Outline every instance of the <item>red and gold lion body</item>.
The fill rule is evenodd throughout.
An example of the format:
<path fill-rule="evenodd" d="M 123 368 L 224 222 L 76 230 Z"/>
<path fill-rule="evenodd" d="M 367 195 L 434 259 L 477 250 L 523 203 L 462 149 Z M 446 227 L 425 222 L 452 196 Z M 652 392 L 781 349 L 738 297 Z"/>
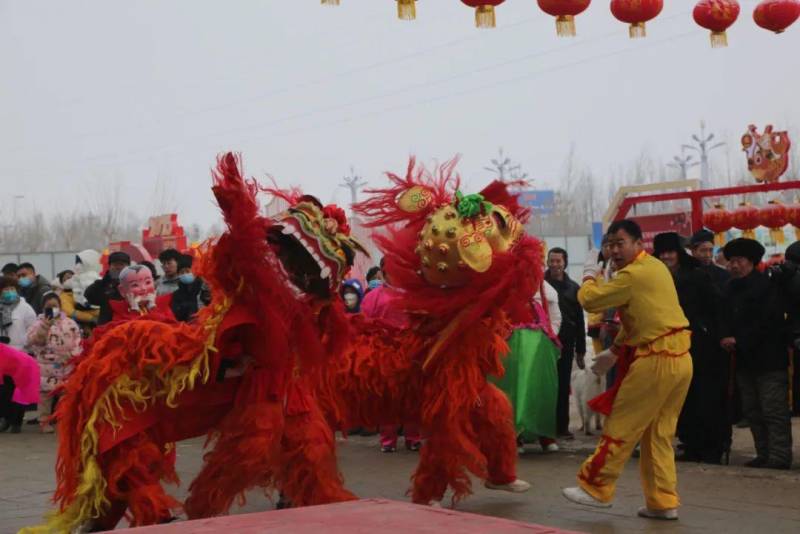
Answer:
<path fill-rule="evenodd" d="M 487 375 L 503 375 L 502 357 L 507 353 L 506 339 L 512 330 L 507 313 L 524 303 L 542 280 L 541 243 L 521 231 L 526 213 L 502 183 L 494 182 L 478 195 L 463 196 L 457 191 L 458 180 L 453 173 L 454 161 L 442 166 L 434 176 L 410 162 L 405 177 L 390 174 L 394 187 L 376 191 L 355 209 L 367 218 L 370 226 L 386 230 L 375 237 L 385 257 L 385 269 L 394 292 L 394 305 L 405 313 L 409 323 L 402 327 L 357 317 L 353 323 L 354 339 L 334 370 L 319 381 L 318 397 L 324 410 L 339 428 L 409 423 L 420 424 L 426 439 L 413 480 L 412 497 L 416 504 L 440 500 L 449 486 L 455 502 L 470 493 L 469 473 L 500 487 L 515 481 L 516 441 L 510 404 L 505 395 L 487 380 Z"/>

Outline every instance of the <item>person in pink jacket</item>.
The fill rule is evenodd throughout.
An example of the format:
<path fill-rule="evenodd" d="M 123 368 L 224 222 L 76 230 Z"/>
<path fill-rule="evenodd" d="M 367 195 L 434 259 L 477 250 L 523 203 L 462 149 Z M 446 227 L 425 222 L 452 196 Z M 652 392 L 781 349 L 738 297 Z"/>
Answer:
<path fill-rule="evenodd" d="M 47 293 L 42 300 L 43 312 L 28 330 L 28 349 L 36 358 L 40 371 L 40 380 L 38 405 L 40 426 L 43 433 L 52 433 L 54 429 L 49 420 L 57 401 L 52 392 L 62 383 L 68 370 L 69 360 L 81 351 L 81 328 L 61 310 L 60 299 L 56 293 Z"/>
<path fill-rule="evenodd" d="M 5 418 L 0 424 L 0 431 L 4 431 L 11 427 L 11 433 L 20 433 L 21 425 L 25 405 L 37 403 L 39 396 L 39 383 L 40 379 L 39 370 L 36 360 L 26 353 L 14 348 L 7 344 L 0 343 L 0 376 L 8 376 L 13 379 L 15 387 L 11 396 L 9 409 L 14 413 L 6 413 Z"/>
<path fill-rule="evenodd" d="M 361 313 L 368 317 L 381 319 L 400 328 L 407 326 L 408 320 L 403 310 L 397 308 L 394 304 L 396 297 L 393 289 L 387 286 L 388 282 L 387 275 L 383 268 L 383 261 L 381 261 L 381 270 L 383 277 L 383 284 L 371 289 L 364 298 L 361 304 Z M 394 425 L 383 425 L 380 429 L 381 452 L 391 453 L 396 451 L 398 438 L 398 427 Z M 405 424 L 403 428 L 406 447 L 410 450 L 417 451 L 421 448 L 422 442 L 419 428 L 415 425 Z"/>

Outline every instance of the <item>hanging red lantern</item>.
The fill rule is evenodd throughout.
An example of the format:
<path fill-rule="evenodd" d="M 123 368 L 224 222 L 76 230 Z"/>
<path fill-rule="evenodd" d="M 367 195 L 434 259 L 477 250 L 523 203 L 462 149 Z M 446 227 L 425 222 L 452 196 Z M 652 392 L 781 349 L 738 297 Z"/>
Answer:
<path fill-rule="evenodd" d="M 746 238 L 755 239 L 755 229 L 760 226 L 759 209 L 748 203 L 742 203 L 732 212 L 733 226 L 741 230 L 742 230 L 742 236 Z"/>
<path fill-rule="evenodd" d="M 558 36 L 576 36 L 576 31 L 574 18 L 589 7 L 591 0 L 537 0 L 540 9 L 550 15 L 556 17 L 556 28 Z"/>
<path fill-rule="evenodd" d="M 496 25 L 495 8 L 504 2 L 506 0 L 460 0 L 468 6 L 475 8 L 475 13 L 476 27 L 481 28 L 494 28 Z"/>
<path fill-rule="evenodd" d="M 755 9 L 753 15 L 754 20 L 758 26 L 776 33 L 781 33 L 796 21 L 800 16 L 800 0 L 763 0 Z"/>
<path fill-rule="evenodd" d="M 402 20 L 416 20 L 416 0 L 396 0 L 397 6 L 398 18 Z"/>
<path fill-rule="evenodd" d="M 783 228 L 789 222 L 787 221 L 786 206 L 775 200 L 771 200 L 767 205 L 762 207 L 759 211 L 759 221 L 761 225 L 769 228 L 770 235 L 775 243 L 783 243 L 785 240 Z"/>
<path fill-rule="evenodd" d="M 717 204 L 714 208 L 708 210 L 703 213 L 703 225 L 715 233 L 715 245 L 720 246 L 725 245 L 725 233 L 733 227 L 733 220 L 732 213 L 724 208 L 721 204 Z"/>
<path fill-rule="evenodd" d="M 787 224 L 791 224 L 795 227 L 795 231 L 796 239 L 800 241 L 800 203 L 795 202 L 790 204 L 785 205 L 785 215 Z"/>
<path fill-rule="evenodd" d="M 645 23 L 657 17 L 663 8 L 663 0 L 612 0 L 610 5 L 611 11 L 614 17 L 623 22 L 630 24 L 629 32 L 631 38 L 641 38 L 646 36 L 646 30 Z"/>
<path fill-rule="evenodd" d="M 714 48 L 727 46 L 727 36 L 726 31 L 737 19 L 740 13 L 740 8 L 739 3 L 735 0 L 701 0 L 696 5 L 693 12 L 693 16 L 696 23 L 702 27 L 711 31 L 711 46 Z"/>

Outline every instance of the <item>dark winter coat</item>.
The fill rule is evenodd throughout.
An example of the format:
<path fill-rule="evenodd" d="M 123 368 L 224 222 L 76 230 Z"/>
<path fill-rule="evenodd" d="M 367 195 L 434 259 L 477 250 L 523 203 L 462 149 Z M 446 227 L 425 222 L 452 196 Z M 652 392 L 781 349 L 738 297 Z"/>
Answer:
<path fill-rule="evenodd" d="M 110 300 L 123 300 L 118 288 L 119 284 L 118 279 L 113 279 L 108 272 L 103 278 L 94 282 L 85 290 L 84 295 L 86 299 L 91 305 L 98 306 L 100 309 L 97 325 L 105 324 L 111 321 L 113 315 L 111 307 L 109 303 Z"/>
<path fill-rule="evenodd" d="M 573 350 L 578 354 L 586 354 L 586 331 L 584 313 L 577 296 L 580 286 L 565 273 L 562 281 L 553 279 L 548 271 L 545 275 L 545 279 L 555 288 L 559 296 L 559 307 L 562 317 L 562 322 L 558 335 L 564 349 L 568 351 Z"/>

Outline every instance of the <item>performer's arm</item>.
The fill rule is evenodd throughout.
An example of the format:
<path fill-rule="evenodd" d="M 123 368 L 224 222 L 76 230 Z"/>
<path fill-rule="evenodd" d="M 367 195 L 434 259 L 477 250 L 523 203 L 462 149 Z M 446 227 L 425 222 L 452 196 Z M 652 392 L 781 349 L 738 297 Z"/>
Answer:
<path fill-rule="evenodd" d="M 630 274 L 624 271 L 620 271 L 615 277 L 599 285 L 595 279 L 587 279 L 578 292 L 578 299 L 581 305 L 587 312 L 592 313 L 598 312 L 610 308 L 617 308 L 626 305 L 630 299 L 631 293 L 631 278 Z"/>

